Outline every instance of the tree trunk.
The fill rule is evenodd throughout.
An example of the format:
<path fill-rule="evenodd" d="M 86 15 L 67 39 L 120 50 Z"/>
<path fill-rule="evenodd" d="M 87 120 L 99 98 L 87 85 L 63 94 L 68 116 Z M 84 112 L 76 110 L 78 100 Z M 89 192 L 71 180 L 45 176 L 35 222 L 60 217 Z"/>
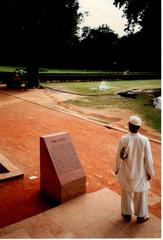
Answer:
<path fill-rule="evenodd" d="M 37 65 L 28 65 L 27 68 L 27 76 L 28 88 L 39 88 L 40 84 L 39 75 L 39 69 Z"/>

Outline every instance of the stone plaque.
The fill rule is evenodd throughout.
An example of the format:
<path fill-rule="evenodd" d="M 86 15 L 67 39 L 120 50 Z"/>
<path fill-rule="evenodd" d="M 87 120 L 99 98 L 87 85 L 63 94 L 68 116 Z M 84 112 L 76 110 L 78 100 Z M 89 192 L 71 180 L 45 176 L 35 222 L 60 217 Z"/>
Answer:
<path fill-rule="evenodd" d="M 71 140 L 69 133 L 62 132 L 57 134 L 48 135 L 40 137 L 40 166 L 41 180 L 40 185 L 41 191 L 50 196 L 54 198 L 60 202 L 64 202 L 73 198 L 78 195 L 86 192 L 86 177 L 83 169 Z"/>

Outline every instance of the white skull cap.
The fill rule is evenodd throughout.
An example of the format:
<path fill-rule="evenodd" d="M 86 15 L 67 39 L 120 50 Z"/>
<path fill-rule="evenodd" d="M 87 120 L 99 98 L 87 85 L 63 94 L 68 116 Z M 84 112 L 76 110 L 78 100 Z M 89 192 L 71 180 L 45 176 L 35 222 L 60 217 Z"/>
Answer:
<path fill-rule="evenodd" d="M 134 125 L 137 126 L 141 126 L 141 119 L 137 116 L 132 116 L 129 118 L 129 122 Z"/>

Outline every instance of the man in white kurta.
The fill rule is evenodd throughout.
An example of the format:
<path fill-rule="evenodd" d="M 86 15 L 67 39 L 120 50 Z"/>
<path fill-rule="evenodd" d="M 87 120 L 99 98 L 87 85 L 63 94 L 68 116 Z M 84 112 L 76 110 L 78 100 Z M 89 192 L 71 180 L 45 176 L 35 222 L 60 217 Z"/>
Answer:
<path fill-rule="evenodd" d="M 154 174 L 153 162 L 150 144 L 148 138 L 138 133 L 138 131 L 141 125 L 141 119 L 137 116 L 131 116 L 129 120 L 129 131 L 131 132 L 121 137 L 118 145 L 116 161 L 115 172 L 117 176 L 122 189 L 121 200 L 121 211 L 122 215 L 126 221 L 130 221 L 133 213 L 137 216 L 137 222 L 140 223 L 145 222 L 148 218 L 148 203 L 147 194 L 149 187 L 149 181 Z M 122 154 L 122 147 L 124 152 Z"/>

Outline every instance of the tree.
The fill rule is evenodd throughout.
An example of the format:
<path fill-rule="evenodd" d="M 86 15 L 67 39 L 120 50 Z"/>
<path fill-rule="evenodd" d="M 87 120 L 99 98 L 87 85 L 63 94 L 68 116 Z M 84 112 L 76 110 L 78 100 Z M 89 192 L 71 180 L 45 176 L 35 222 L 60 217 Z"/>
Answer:
<path fill-rule="evenodd" d="M 126 31 L 128 31 L 131 35 L 137 23 L 138 24 L 140 25 L 140 31 L 137 37 L 139 36 L 139 44 L 137 48 L 137 50 L 140 54 L 139 55 L 139 59 L 146 62 L 146 68 L 147 70 L 151 70 L 160 71 L 161 64 L 161 1 L 159 0 L 156 1 L 152 0 L 114 0 L 114 5 L 119 8 L 123 7 L 123 11 L 128 21 L 128 26 L 127 24 Z M 133 46 L 133 48 L 135 47 L 137 46 Z"/>
<path fill-rule="evenodd" d="M 62 59 L 67 48 L 72 45 L 74 37 L 77 31 L 77 24 L 80 18 L 80 14 L 78 14 L 78 9 L 79 7 L 78 0 L 57 0 L 35 1 L 25 0 L 21 1 L 17 0 L 3 0 L 1 4 L 0 12 L 1 46 L 3 46 L 1 53 L 1 63 L 12 63 L 26 65 L 29 72 L 30 80 L 30 87 L 38 86 L 37 73 L 38 66 L 43 65 L 48 65 L 46 66 L 57 64 L 62 61 Z"/>
<path fill-rule="evenodd" d="M 136 24 L 139 24 L 144 30 L 149 29 L 155 32 L 155 31 L 160 32 L 161 22 L 161 2 L 160 0 L 156 1 L 152 0 L 114 0 L 114 4 L 115 6 L 120 8 L 123 7 L 123 11 L 128 21 L 128 23 L 127 30 L 131 30 L 132 31 Z"/>
<path fill-rule="evenodd" d="M 80 46 L 80 59 L 83 65 L 88 66 L 86 67 L 92 68 L 111 69 L 113 66 L 114 61 L 115 63 L 115 52 L 116 44 L 118 40 L 118 36 L 111 30 L 109 26 L 103 24 L 97 28 L 94 28 L 84 27 L 83 30 L 81 37 Z"/>

